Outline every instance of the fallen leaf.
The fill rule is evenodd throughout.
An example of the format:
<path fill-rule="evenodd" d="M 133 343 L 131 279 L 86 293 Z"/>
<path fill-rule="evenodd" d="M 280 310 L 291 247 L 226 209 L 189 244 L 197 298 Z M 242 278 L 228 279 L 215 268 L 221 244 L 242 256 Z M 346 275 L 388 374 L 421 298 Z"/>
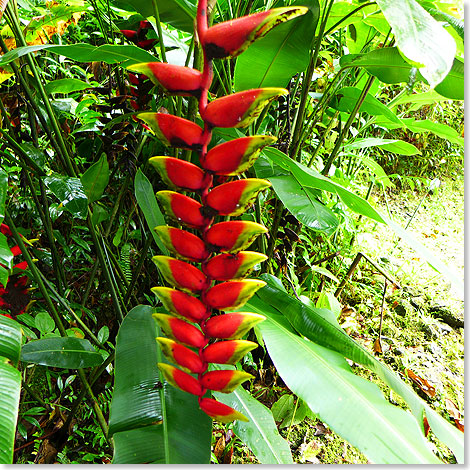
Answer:
<path fill-rule="evenodd" d="M 373 347 L 373 351 L 378 354 L 382 354 L 383 352 L 380 338 L 377 338 L 374 343 Z"/>
<path fill-rule="evenodd" d="M 432 398 L 435 396 L 436 392 L 435 393 L 435 388 L 431 385 L 424 379 L 418 376 L 412 371 L 408 368 L 406 371 L 407 376 L 419 387 L 421 391 L 427 395 Z"/>
<path fill-rule="evenodd" d="M 463 422 L 459 421 L 461 420 L 455 419 L 454 421 L 457 428 L 462 432 L 464 432 L 464 426 Z"/>
<path fill-rule="evenodd" d="M 225 447 L 225 438 L 226 437 L 222 436 L 217 440 L 217 442 L 214 449 L 214 455 L 217 457 L 218 461 L 221 461 Z"/>
<path fill-rule="evenodd" d="M 426 417 L 423 418 L 424 432 L 426 437 L 427 437 L 430 429 L 430 426 Z"/>
<path fill-rule="evenodd" d="M 460 413 L 457 407 L 453 401 L 448 398 L 445 399 L 446 409 L 447 411 L 451 417 L 457 420 L 460 419 Z"/>

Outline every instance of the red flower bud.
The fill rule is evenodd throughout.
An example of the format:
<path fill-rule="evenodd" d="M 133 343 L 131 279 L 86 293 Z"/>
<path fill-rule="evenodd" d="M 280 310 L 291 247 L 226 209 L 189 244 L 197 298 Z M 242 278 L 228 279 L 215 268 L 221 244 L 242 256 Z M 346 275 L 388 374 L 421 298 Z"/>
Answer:
<path fill-rule="evenodd" d="M 176 363 L 183 369 L 191 373 L 198 374 L 204 372 L 206 368 L 198 354 L 186 347 L 168 338 L 159 337 L 157 340 L 161 347 L 162 351 L 169 360 Z"/>
<path fill-rule="evenodd" d="M 237 419 L 243 421 L 248 422 L 249 420 L 243 414 L 232 408 L 222 403 L 210 398 L 203 398 L 199 403 L 201 409 L 207 414 L 214 419 L 223 423 L 228 423 Z"/>
<path fill-rule="evenodd" d="M 201 145 L 202 129 L 196 124 L 187 120 L 170 114 L 160 113 L 141 113 L 136 116 L 145 122 L 157 136 L 165 145 L 197 151 L 201 150 Z"/>
<path fill-rule="evenodd" d="M 150 50 L 157 41 L 158 43 L 158 40 L 156 39 L 145 39 L 136 43 L 138 47 L 142 48 L 145 50 Z"/>
<path fill-rule="evenodd" d="M 203 168 L 218 175 L 222 175 L 233 176 L 242 173 L 252 166 L 262 148 L 273 143 L 277 140 L 276 137 L 266 136 L 256 136 L 244 137 L 223 143 L 212 148 L 201 160 L 201 164 Z"/>
<path fill-rule="evenodd" d="M 153 83 L 160 86 L 166 91 L 171 94 L 175 94 L 185 96 L 198 96 L 201 88 L 201 80 L 202 74 L 197 70 L 187 67 L 158 62 L 143 63 L 137 64 L 128 67 L 129 69 L 144 73 L 151 79 Z"/>
<path fill-rule="evenodd" d="M 205 346 L 207 342 L 200 330 L 194 326 L 184 321 L 166 314 L 153 314 L 154 317 L 167 336 L 188 346 L 198 348 Z"/>
<path fill-rule="evenodd" d="M 241 338 L 249 329 L 266 318 L 260 314 L 241 312 L 237 312 L 235 313 L 231 313 L 219 315 L 211 318 L 205 323 L 204 330 L 206 335 L 213 338 L 226 339 L 232 340 Z"/>
<path fill-rule="evenodd" d="M 165 256 L 160 255 L 152 257 L 152 259 L 158 267 L 165 280 L 170 284 L 181 289 L 196 293 L 207 289 L 210 283 L 204 274 L 196 267 L 190 264 L 180 260 Z"/>
<path fill-rule="evenodd" d="M 137 31 L 131 30 L 120 30 L 121 33 L 128 39 L 132 40 L 137 38 Z"/>
<path fill-rule="evenodd" d="M 218 391 L 224 393 L 230 393 L 239 385 L 249 379 L 255 378 L 250 374 L 243 371 L 235 370 L 217 370 L 205 373 L 200 380 L 201 387 L 211 390 Z"/>
<path fill-rule="evenodd" d="M 220 215 L 224 215 L 237 216 L 243 214 L 256 198 L 259 192 L 272 185 L 266 180 L 250 178 L 234 181 L 217 186 L 208 194 L 205 200 L 205 204 L 212 208 Z"/>
<path fill-rule="evenodd" d="M 252 42 L 262 37 L 274 27 L 283 22 L 306 13 L 309 9 L 305 7 L 284 7 L 265 11 L 225 22 L 223 22 L 209 28 L 202 39 L 202 41 L 209 58 L 216 58 L 235 57 L 245 50 Z"/>
<path fill-rule="evenodd" d="M 202 388 L 197 379 L 173 366 L 163 363 L 158 363 L 158 367 L 162 372 L 166 380 L 174 386 L 186 392 L 196 395 L 201 395 L 202 391 Z"/>
<path fill-rule="evenodd" d="M 207 182 L 209 175 L 204 173 L 199 167 L 189 162 L 175 158 L 169 157 L 152 157 L 149 161 L 156 169 L 162 178 L 168 186 L 194 191 L 197 191 L 207 186 Z"/>
<path fill-rule="evenodd" d="M 188 232 L 174 227 L 164 226 L 159 226 L 154 229 L 158 234 L 166 248 L 177 256 L 188 261 L 199 262 L 204 261 L 209 255 L 204 242 L 198 237 Z"/>
<path fill-rule="evenodd" d="M 256 252 L 246 251 L 242 251 L 236 254 L 220 254 L 211 259 L 205 264 L 202 267 L 203 272 L 209 277 L 215 280 L 222 281 L 227 281 L 231 279 L 237 279 L 245 277 L 251 270 L 253 266 L 267 259 L 265 255 Z"/>
<path fill-rule="evenodd" d="M 208 290 L 204 295 L 203 298 L 206 304 L 213 309 L 222 310 L 234 310 L 244 305 L 254 294 L 257 290 L 267 285 L 263 280 L 251 280 L 231 281 L 226 282 L 217 285 Z"/>
<path fill-rule="evenodd" d="M 228 221 L 226 222 L 221 222 L 214 225 L 206 232 L 205 241 L 209 244 L 216 250 L 223 252 L 236 252 L 247 248 L 254 240 L 259 235 L 268 231 L 263 225 L 248 221 Z"/>
<path fill-rule="evenodd" d="M 194 297 L 178 290 L 160 286 L 158 287 L 153 287 L 152 292 L 160 299 L 167 311 L 179 316 L 186 318 L 194 322 L 199 322 L 203 319 L 208 316 L 207 308 L 201 301 Z"/>
<path fill-rule="evenodd" d="M 232 128 L 232 127 L 241 128 L 246 127 L 252 123 L 259 115 L 265 106 L 274 99 L 282 95 L 288 94 L 288 91 L 282 88 L 262 88 L 258 89 L 248 90 L 221 97 L 209 103 L 203 116 L 204 120 L 213 127 Z"/>
<path fill-rule="evenodd" d="M 156 195 L 162 206 L 165 213 L 175 220 L 191 228 L 201 229 L 210 224 L 211 219 L 201 214 L 202 206 L 200 203 L 189 197 L 172 191 L 158 191 Z"/>
<path fill-rule="evenodd" d="M 208 363 L 227 364 L 235 364 L 250 351 L 257 348 L 257 344 L 251 341 L 239 340 L 231 340 L 227 341 L 221 341 L 208 345 L 202 352 L 202 357 L 204 361 Z"/>

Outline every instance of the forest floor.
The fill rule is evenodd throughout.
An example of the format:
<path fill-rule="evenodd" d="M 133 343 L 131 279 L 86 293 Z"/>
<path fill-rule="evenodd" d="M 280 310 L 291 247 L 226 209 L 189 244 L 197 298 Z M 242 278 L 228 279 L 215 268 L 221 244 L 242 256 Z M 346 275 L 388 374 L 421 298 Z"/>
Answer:
<path fill-rule="evenodd" d="M 366 254 L 399 283 L 401 289 L 393 289 L 389 282 L 386 293 L 383 312 L 382 351 L 378 356 L 402 377 L 426 401 L 437 411 L 457 425 L 463 425 L 464 403 L 464 358 L 463 295 L 411 248 L 398 238 L 387 226 L 365 222 L 362 233 L 358 235 L 351 259 L 344 259 L 346 269 L 351 263 L 355 253 L 360 251 Z M 386 197 L 390 214 L 403 228 L 423 200 L 409 227 L 415 237 L 462 279 L 464 275 L 464 176 L 442 181 L 440 187 L 425 196 L 426 190 L 416 191 L 401 189 L 388 192 Z M 339 321 L 349 334 L 371 351 L 378 336 L 385 278 L 363 259 L 341 295 L 343 311 Z M 299 424 L 281 429 L 281 435 L 288 438 L 296 463 L 342 464 L 370 463 L 365 456 L 319 421 L 308 419 Z M 357 373 L 378 384 L 391 402 L 403 406 L 404 402 L 368 370 L 355 366 Z M 445 463 L 456 463 L 452 453 L 434 438 L 430 430 L 431 445 L 436 453 Z M 256 461 L 246 448 L 241 447 L 234 455 L 233 463 L 255 463 Z M 377 192 L 374 197 L 384 213 L 387 209 L 383 193 Z M 405 375 L 408 369 L 416 375 L 415 382 Z"/>

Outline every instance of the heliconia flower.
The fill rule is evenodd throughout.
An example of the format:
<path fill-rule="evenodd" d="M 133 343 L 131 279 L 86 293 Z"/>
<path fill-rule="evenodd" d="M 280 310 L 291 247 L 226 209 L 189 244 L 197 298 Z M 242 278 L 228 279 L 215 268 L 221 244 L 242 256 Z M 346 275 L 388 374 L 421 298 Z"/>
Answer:
<path fill-rule="evenodd" d="M 231 221 L 221 222 L 214 225 L 206 232 L 205 237 L 206 242 L 213 247 L 214 251 L 228 252 L 229 253 L 240 251 L 248 247 L 259 235 L 267 232 L 267 229 L 263 226 L 254 222 L 248 221 L 239 221 Z"/>
<path fill-rule="evenodd" d="M 196 374 L 203 373 L 207 368 L 197 353 L 171 339 L 160 337 L 157 338 L 157 340 L 165 356 L 171 361 L 175 363 L 184 370 L 190 373 Z"/>
<path fill-rule="evenodd" d="M 223 143 L 212 148 L 201 160 L 201 164 L 203 168 L 217 175 L 235 176 L 242 173 L 252 166 L 262 148 L 275 142 L 278 138 L 270 136 L 260 135 L 254 136 L 244 137 Z"/>
<path fill-rule="evenodd" d="M 3 223 L 0 226 L 0 232 L 6 236 L 8 237 L 12 236 L 12 234 L 11 230 L 8 225 L 7 225 Z"/>
<path fill-rule="evenodd" d="M 27 276 L 15 274 L 8 277 L 7 286 L 3 287 L 0 283 L 0 309 L 9 311 L 15 317 L 25 312 L 30 302 L 30 296 L 29 289 L 26 287 L 28 280 Z M 23 270 L 27 268 L 27 262 L 25 261 L 13 266 L 13 269 L 17 268 L 18 269 Z"/>
<path fill-rule="evenodd" d="M 202 352 L 201 356 L 204 361 L 208 363 L 225 364 L 235 364 L 245 356 L 250 351 L 257 348 L 257 344 L 253 342 L 244 340 L 230 340 L 228 341 L 221 341 L 208 345 Z"/>
<path fill-rule="evenodd" d="M 235 420 L 239 420 L 247 422 L 250 421 L 243 414 L 236 410 L 216 400 L 209 398 L 204 398 L 199 401 L 200 408 L 208 415 L 214 419 L 222 423 L 229 423 Z"/>
<path fill-rule="evenodd" d="M 158 267 L 165 280 L 171 285 L 181 289 L 196 293 L 203 291 L 210 285 L 210 282 L 201 270 L 190 264 L 180 260 L 166 256 L 160 255 L 152 257 L 152 260 Z"/>
<path fill-rule="evenodd" d="M 136 39 L 138 35 L 137 31 L 131 30 L 120 30 L 120 31 L 126 38 L 131 40 Z"/>
<path fill-rule="evenodd" d="M 171 157 L 158 157 L 150 158 L 149 162 L 154 166 L 166 184 L 172 187 L 176 187 L 187 190 L 196 191 L 206 187 L 210 176 L 194 164 L 186 161 Z"/>
<path fill-rule="evenodd" d="M 164 306 L 166 310 L 178 316 L 180 316 L 194 322 L 199 322 L 208 316 L 208 309 L 200 300 L 192 296 L 178 290 L 159 286 L 151 289 L 153 293 L 157 296 Z"/>
<path fill-rule="evenodd" d="M 162 363 L 158 363 L 157 365 L 162 372 L 166 380 L 171 384 L 177 388 L 194 395 L 201 395 L 202 391 L 202 387 L 197 379 L 175 367 L 168 364 Z"/>
<path fill-rule="evenodd" d="M 156 196 L 160 202 L 164 211 L 168 216 L 190 228 L 200 229 L 207 226 L 211 222 L 211 218 L 204 216 L 201 211 L 203 207 L 199 202 L 187 196 L 177 193 L 178 192 L 164 190 L 156 193 Z"/>
<path fill-rule="evenodd" d="M 197 96 L 200 94 L 202 73 L 197 70 L 187 67 L 158 62 L 150 62 L 136 64 L 128 67 L 128 69 L 145 74 L 151 79 L 153 83 L 160 86 L 166 91 L 171 94 L 175 94 L 185 96 Z"/>
<path fill-rule="evenodd" d="M 245 279 L 246 280 L 224 282 L 213 287 L 203 294 L 203 299 L 207 305 L 214 309 L 221 310 L 234 310 L 244 305 L 254 294 L 258 290 L 267 284 L 263 281 L 259 280 Z"/>
<path fill-rule="evenodd" d="M 246 127 L 252 123 L 259 115 L 263 109 L 269 102 L 278 97 L 289 93 L 284 88 L 261 88 L 243 91 L 219 98 L 209 103 L 202 117 L 211 127 L 232 128 L 241 128 Z"/>
<path fill-rule="evenodd" d="M 158 43 L 158 40 L 156 39 L 145 39 L 141 41 L 139 41 L 135 44 L 139 47 L 144 49 L 145 50 L 150 50 L 157 41 Z"/>
<path fill-rule="evenodd" d="M 202 270 L 206 275 L 212 279 L 220 281 L 226 281 L 232 279 L 237 279 L 245 277 L 255 265 L 266 260 L 268 257 L 260 253 L 249 251 L 242 251 L 236 254 L 221 254 L 214 257 L 206 263 L 202 265 Z"/>
<path fill-rule="evenodd" d="M 158 314 L 156 313 L 152 315 L 156 320 L 167 336 L 188 346 L 198 348 L 205 346 L 207 342 L 204 336 L 200 330 L 194 326 L 184 321 L 166 314 Z"/>
<path fill-rule="evenodd" d="M 241 312 L 233 312 L 212 317 L 204 324 L 204 332 L 209 336 L 213 338 L 234 340 L 240 338 L 250 330 L 254 326 L 265 319 L 265 316 L 253 313 Z"/>
<path fill-rule="evenodd" d="M 197 151 L 201 151 L 201 145 L 202 129 L 196 124 L 191 121 L 169 114 L 161 113 L 139 113 L 137 117 L 143 120 L 163 143 L 168 146 L 187 149 Z"/>
<path fill-rule="evenodd" d="M 230 393 L 239 385 L 249 379 L 253 379 L 254 376 L 243 371 L 235 370 L 218 370 L 205 373 L 200 380 L 200 383 L 203 388 L 224 393 Z"/>
<path fill-rule="evenodd" d="M 224 215 L 237 216 L 243 214 L 246 210 L 255 200 L 259 192 L 271 186 L 270 181 L 253 178 L 248 178 L 221 184 L 210 191 L 205 200 L 205 204 L 213 209 L 220 215 Z"/>
<path fill-rule="evenodd" d="M 305 7 L 283 7 L 269 10 L 225 22 L 223 22 L 209 28 L 202 39 L 202 41 L 209 58 L 218 58 L 235 57 L 245 50 L 252 42 L 262 37 L 274 27 L 283 22 L 304 14 L 309 10 Z"/>
<path fill-rule="evenodd" d="M 154 228 L 155 231 L 159 236 L 166 248 L 177 256 L 188 261 L 200 262 L 206 259 L 210 255 L 203 241 L 198 237 L 184 230 L 168 226 L 159 226 Z"/>

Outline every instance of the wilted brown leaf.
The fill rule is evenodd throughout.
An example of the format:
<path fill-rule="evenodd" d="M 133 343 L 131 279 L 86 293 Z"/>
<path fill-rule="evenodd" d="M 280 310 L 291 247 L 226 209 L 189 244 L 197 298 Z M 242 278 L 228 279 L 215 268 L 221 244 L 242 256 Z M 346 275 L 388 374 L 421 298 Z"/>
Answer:
<path fill-rule="evenodd" d="M 373 347 L 373 351 L 377 354 L 382 354 L 383 352 L 382 346 L 380 338 L 377 338 L 374 343 Z"/>
<path fill-rule="evenodd" d="M 412 371 L 408 368 L 406 371 L 407 376 L 419 387 L 421 391 L 427 395 L 432 398 L 435 396 L 435 388 L 431 385 L 424 379 L 418 376 Z"/>
<path fill-rule="evenodd" d="M 214 454 L 217 458 L 219 462 L 220 462 L 223 457 L 223 453 L 225 448 L 225 438 L 226 437 L 222 436 L 217 440 L 217 442 L 214 449 Z"/>

